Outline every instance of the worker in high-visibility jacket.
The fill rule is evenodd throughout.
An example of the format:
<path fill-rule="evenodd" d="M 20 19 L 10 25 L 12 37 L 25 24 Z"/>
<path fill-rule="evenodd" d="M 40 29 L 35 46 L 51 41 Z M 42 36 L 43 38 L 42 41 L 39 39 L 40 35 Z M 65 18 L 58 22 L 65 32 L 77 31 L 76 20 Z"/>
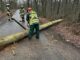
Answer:
<path fill-rule="evenodd" d="M 27 10 L 28 14 L 27 15 L 27 20 L 30 27 L 29 32 L 29 36 L 28 34 L 29 39 L 31 39 L 35 31 L 36 35 L 36 38 L 39 39 L 39 19 L 36 12 L 31 9 L 33 8 L 29 7 Z"/>
<path fill-rule="evenodd" d="M 6 4 L 6 8 L 7 12 L 8 20 L 11 21 L 11 18 L 12 14 L 10 10 L 10 4 Z"/>
<path fill-rule="evenodd" d="M 26 22 L 24 20 L 24 17 L 25 11 L 23 6 L 21 6 L 20 9 L 20 16 L 22 20 L 22 22 Z"/>

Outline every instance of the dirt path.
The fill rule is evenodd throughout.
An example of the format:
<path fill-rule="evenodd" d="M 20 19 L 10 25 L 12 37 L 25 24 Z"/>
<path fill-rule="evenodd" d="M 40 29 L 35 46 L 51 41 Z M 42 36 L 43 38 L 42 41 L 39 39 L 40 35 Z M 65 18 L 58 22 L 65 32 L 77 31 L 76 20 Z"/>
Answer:
<path fill-rule="evenodd" d="M 40 36 L 40 40 L 36 40 L 33 36 L 33 39 L 29 41 L 27 38 L 23 40 L 18 43 L 14 44 L 16 45 L 12 45 L 8 47 L 7 47 L 2 51 L 0 53 L 0 60 L 80 60 L 80 52 L 72 46 L 68 45 L 68 44 L 63 42 L 60 40 L 56 40 L 54 36 L 55 34 L 50 32 L 53 32 L 51 31 L 48 29 L 48 30 L 41 33 Z M 15 50 L 16 55 L 13 55 L 12 50 L 14 52 Z"/>

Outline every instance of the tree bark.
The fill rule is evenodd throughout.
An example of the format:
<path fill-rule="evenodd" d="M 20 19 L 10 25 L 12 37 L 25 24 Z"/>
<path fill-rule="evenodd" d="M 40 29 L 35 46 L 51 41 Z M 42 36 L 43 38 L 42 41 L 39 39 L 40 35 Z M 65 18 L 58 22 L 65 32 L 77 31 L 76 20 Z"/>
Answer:
<path fill-rule="evenodd" d="M 8 36 L 5 37 L 0 39 L 0 47 L 2 46 L 6 46 L 4 45 L 8 44 L 18 41 L 27 36 L 28 36 L 28 30 L 25 30 L 25 31 L 18 33 Z M 40 30 L 42 30 L 51 26 L 56 23 L 58 23 L 64 20 L 60 19 L 58 20 L 52 21 L 42 25 L 40 25 Z"/>

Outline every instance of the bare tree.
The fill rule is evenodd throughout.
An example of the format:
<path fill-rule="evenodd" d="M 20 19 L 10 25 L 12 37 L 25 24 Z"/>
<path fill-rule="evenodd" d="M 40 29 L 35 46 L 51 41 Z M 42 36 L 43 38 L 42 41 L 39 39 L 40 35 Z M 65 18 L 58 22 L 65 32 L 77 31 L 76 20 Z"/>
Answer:
<path fill-rule="evenodd" d="M 0 0 L 0 9 L 1 11 L 5 11 L 5 4 L 3 0 Z"/>

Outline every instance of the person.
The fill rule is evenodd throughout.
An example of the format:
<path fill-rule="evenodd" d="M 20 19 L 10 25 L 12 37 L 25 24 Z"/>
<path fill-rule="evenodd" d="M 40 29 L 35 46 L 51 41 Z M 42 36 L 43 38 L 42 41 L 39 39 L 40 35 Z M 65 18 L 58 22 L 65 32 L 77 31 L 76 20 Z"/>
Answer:
<path fill-rule="evenodd" d="M 21 6 L 20 9 L 20 16 L 22 20 L 22 22 L 25 22 L 24 17 L 25 11 L 23 6 Z"/>
<path fill-rule="evenodd" d="M 30 27 L 29 32 L 29 36 L 28 34 L 29 39 L 31 39 L 35 31 L 36 35 L 36 38 L 39 39 L 39 19 L 37 13 L 35 11 L 34 12 L 30 6 L 27 10 L 27 21 Z"/>
<path fill-rule="evenodd" d="M 8 20 L 11 21 L 11 17 L 12 15 L 10 10 L 10 6 L 9 8 L 10 4 L 6 4 L 6 8 L 7 12 Z"/>

